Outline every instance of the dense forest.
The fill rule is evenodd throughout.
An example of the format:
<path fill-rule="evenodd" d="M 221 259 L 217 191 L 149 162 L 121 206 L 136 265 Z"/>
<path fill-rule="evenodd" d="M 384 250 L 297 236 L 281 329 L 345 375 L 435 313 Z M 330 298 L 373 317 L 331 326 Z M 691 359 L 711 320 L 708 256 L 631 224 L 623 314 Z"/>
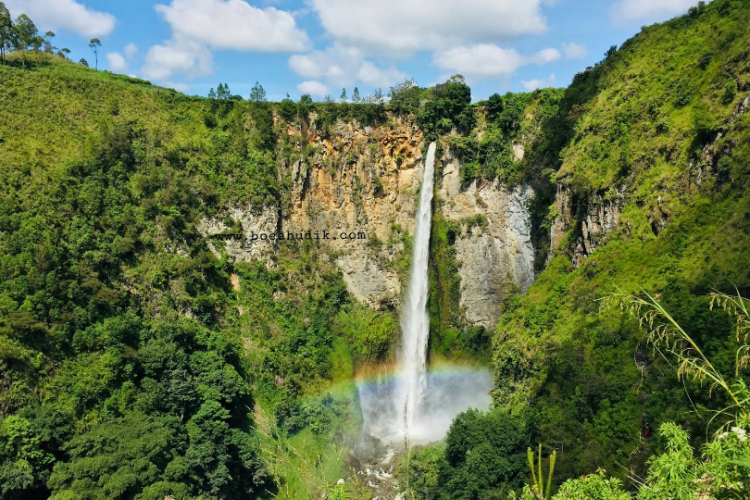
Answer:
<path fill-rule="evenodd" d="M 665 23 L 648 27 L 575 77 L 569 88 L 500 95 L 472 104 L 470 88 L 459 74 L 429 89 L 407 81 L 366 102 L 267 101 L 258 84 L 247 100 L 223 86 L 203 99 L 68 60 L 66 49 L 56 51 L 26 15 L 12 20 L 0 1 L 0 322 L 0 499 L 110 499 L 369 498 L 372 494 L 361 480 L 336 481 L 357 467 L 348 458 L 361 423 L 352 381 L 358 367 L 390 362 L 399 337 L 397 310 L 373 310 L 349 293 L 341 272 L 313 240 L 280 244 L 271 261 L 236 262 L 225 252 L 217 255 L 198 227 L 205 217 L 221 217 L 236 203 L 288 210 L 292 180 L 281 166 L 318 161 L 319 155 L 303 136 L 313 127 L 325 138 L 342 122 L 389 128 L 399 120 L 413 120 L 425 139 L 461 159 L 461 183 L 499 179 L 505 186 L 530 185 L 536 194 L 530 206 L 537 282 L 524 294 L 510 289 L 495 331 L 470 325 L 461 318 L 454 238 L 461 228 L 434 212 L 430 252 L 431 357 L 489 364 L 494 372 L 493 408 L 461 413 L 442 444 L 416 448 L 401 457 L 397 478 L 410 499 L 641 499 L 750 498 L 750 395 L 747 388 L 750 266 L 750 1 L 716 0 Z M 591 214 L 618 209 L 616 229 L 596 239 L 591 234 Z M 410 237 L 394 226 L 399 241 L 370 241 L 370 245 L 402 245 L 404 250 L 392 265 L 401 277 L 408 271 Z M 514 143 L 526 141 L 526 155 L 514 156 Z M 470 225 L 487 224 L 479 215 Z"/>

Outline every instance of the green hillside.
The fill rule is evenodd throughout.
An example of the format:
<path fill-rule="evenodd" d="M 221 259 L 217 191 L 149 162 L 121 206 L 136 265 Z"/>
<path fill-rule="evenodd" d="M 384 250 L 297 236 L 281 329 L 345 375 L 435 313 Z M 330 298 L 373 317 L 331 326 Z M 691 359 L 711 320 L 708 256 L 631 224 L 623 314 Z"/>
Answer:
<path fill-rule="evenodd" d="M 278 164 L 313 155 L 303 137 L 288 134 L 289 128 L 307 129 L 312 111 L 323 134 L 338 120 L 388 126 L 396 116 L 414 118 L 423 132 L 462 159 L 461 181 L 499 178 L 507 185 L 530 184 L 538 193 L 531 207 L 537 281 L 526 294 L 508 297 L 495 332 L 465 326 L 461 317 L 454 240 L 459 227 L 435 214 L 430 253 L 431 356 L 493 362 L 495 407 L 488 412 L 467 411 L 457 418 L 444 444 L 418 449 L 404 457 L 398 477 L 414 499 L 514 498 L 530 482 L 526 449 L 541 443 L 546 471 L 552 451 L 557 452 L 553 480 L 557 498 L 664 499 L 676 481 L 711 489 L 720 480 L 727 498 L 745 498 L 750 448 L 741 438 L 748 429 L 747 400 L 728 413 L 715 414 L 732 403 L 730 393 L 677 374 L 677 361 L 660 342 L 650 342 L 637 318 L 604 298 L 617 293 L 654 295 L 739 393 L 746 396 L 747 372 L 735 369 L 746 318 L 712 304 L 711 291 L 750 294 L 750 1 L 715 0 L 667 23 L 651 26 L 575 77 L 571 87 L 492 97 L 472 106 L 470 88 L 457 76 L 428 90 L 405 84 L 394 88 L 388 105 L 293 102 L 191 97 L 136 79 L 83 67 L 59 56 L 31 50 L 12 52 L 0 66 L 0 257 L 0 499 L 137 499 L 370 498 L 366 484 L 334 485 L 351 471 L 345 460 L 361 421 L 352 388 L 355 367 L 387 360 L 399 334 L 395 311 L 373 312 L 348 294 L 341 273 L 311 241 L 280 246 L 272 266 L 215 257 L 197 228 L 201 218 L 223 213 L 238 202 L 283 208 L 289 203 L 291 180 L 281 175 Z M 617 208 L 618 227 L 586 250 L 588 215 Z M 550 249 L 550 230 L 569 214 L 559 247 Z M 570 214 L 558 212 L 556 197 L 570 199 Z M 514 160 L 513 145 L 525 144 L 524 159 Z M 692 451 L 708 442 L 708 460 Z M 409 269 L 403 257 L 393 264 L 398 273 Z M 663 429 L 660 438 L 643 434 L 647 429 Z M 694 498 L 695 488 L 670 498 Z M 719 441 L 714 433 L 737 427 Z"/>
<path fill-rule="evenodd" d="M 542 442 L 560 451 L 557 470 L 569 476 L 591 472 L 592 462 L 620 476 L 619 466 L 639 460 L 630 454 L 642 444 L 639 434 L 644 411 L 654 428 L 662 421 L 677 420 L 695 437 L 703 435 L 707 421 L 682 411 L 690 404 L 686 392 L 657 354 L 649 354 L 648 374 L 642 380 L 632 356 L 643 339 L 635 321 L 609 310 L 601 311 L 599 299 L 619 290 L 635 294 L 641 289 L 661 295 L 662 302 L 719 363 L 722 373 L 732 373 L 734 324 L 726 315 L 710 312 L 706 295 L 713 289 L 747 296 L 750 285 L 750 199 L 746 187 L 750 172 L 749 113 L 736 114 L 741 106 L 746 110 L 750 78 L 749 42 L 750 5 L 745 2 L 718 2 L 667 23 L 649 27 L 611 54 L 599 65 L 579 74 L 563 97 L 555 126 L 567 122 L 569 131 L 560 151 L 561 164 L 553 181 L 571 192 L 575 209 L 572 231 L 527 295 L 516 302 L 498 325 L 495 347 L 497 402 L 519 409 L 529 403 L 539 412 Z M 574 270 L 570 258 L 581 232 L 581 219 L 597 200 L 607 199 L 616 190 L 624 192 L 625 201 L 617 230 Z M 722 407 L 720 396 L 709 399 L 707 387 L 689 386 L 689 391 L 699 406 Z"/>

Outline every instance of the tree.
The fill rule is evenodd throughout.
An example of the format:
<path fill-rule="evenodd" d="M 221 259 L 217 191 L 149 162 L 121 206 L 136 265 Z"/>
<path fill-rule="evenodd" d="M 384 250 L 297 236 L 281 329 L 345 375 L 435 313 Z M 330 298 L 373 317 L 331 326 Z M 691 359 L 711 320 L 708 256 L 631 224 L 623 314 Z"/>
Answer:
<path fill-rule="evenodd" d="M 4 62 L 4 57 L 6 49 L 12 48 L 13 33 L 14 33 L 12 20 L 9 11 L 3 2 L 0 2 L 0 62 Z"/>
<path fill-rule="evenodd" d="M 66 48 L 63 48 L 58 52 L 62 53 L 62 57 L 66 59 L 68 59 L 67 55 L 71 53 L 70 49 Z"/>
<path fill-rule="evenodd" d="M 26 50 L 33 44 L 38 32 L 36 27 L 32 20 L 25 14 L 22 14 L 17 17 L 15 24 L 13 28 L 15 34 L 14 41 L 14 50 Z"/>
<path fill-rule="evenodd" d="M 51 53 L 57 48 L 52 45 L 51 39 L 55 37 L 56 35 L 55 33 L 51 31 L 47 31 L 44 36 L 43 40 L 44 50 L 46 52 Z"/>
<path fill-rule="evenodd" d="M 85 58 L 81 58 L 79 61 L 79 65 L 80 64 L 83 66 L 88 68 L 90 66 Z"/>
<path fill-rule="evenodd" d="M 389 104 L 398 110 L 410 109 L 417 109 L 420 104 L 420 95 L 421 91 L 414 80 L 406 79 L 401 83 L 389 88 Z"/>
<path fill-rule="evenodd" d="M 347 96 L 346 89 L 342 87 L 342 91 L 340 97 L 340 101 L 343 102 L 347 102 Z"/>
<path fill-rule="evenodd" d="M 216 99 L 216 93 L 213 87 L 209 90 L 208 97 L 210 99 Z"/>
<path fill-rule="evenodd" d="M 352 102 L 355 103 L 360 103 L 361 101 L 361 99 L 358 87 L 355 87 L 353 93 L 352 98 Z"/>
<path fill-rule="evenodd" d="M 93 51 L 95 55 L 95 69 L 98 70 L 98 48 L 101 47 L 101 43 L 99 39 L 97 38 L 92 38 L 90 41 L 89 46 Z"/>
<path fill-rule="evenodd" d="M 263 87 L 256 80 L 256 82 L 251 91 L 250 96 L 250 100 L 254 102 L 266 102 L 266 93 Z"/>
<path fill-rule="evenodd" d="M 373 99 L 375 103 L 379 105 L 383 105 L 385 100 L 382 90 L 380 87 L 379 87 L 374 90 L 373 95 Z"/>
<path fill-rule="evenodd" d="M 217 89 L 216 94 L 216 98 L 220 100 L 229 100 L 232 95 L 230 90 L 228 84 L 220 83 Z"/>
<path fill-rule="evenodd" d="M 38 38 L 37 34 L 38 32 L 36 27 L 31 19 L 26 14 L 22 14 L 16 19 L 16 23 L 13 27 L 14 37 L 13 35 L 13 50 L 24 51 L 37 42 Z M 24 57 L 24 67 L 25 65 L 25 55 Z"/>

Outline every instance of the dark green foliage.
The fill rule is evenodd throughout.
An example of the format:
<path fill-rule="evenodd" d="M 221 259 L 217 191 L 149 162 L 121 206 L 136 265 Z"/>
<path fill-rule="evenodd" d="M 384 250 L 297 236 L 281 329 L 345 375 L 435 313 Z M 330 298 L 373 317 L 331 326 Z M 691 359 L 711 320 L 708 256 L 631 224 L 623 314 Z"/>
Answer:
<path fill-rule="evenodd" d="M 406 471 L 407 479 L 401 481 L 417 499 L 434 500 L 492 498 L 506 498 L 509 492 L 521 489 L 528 471 L 527 458 L 527 448 L 533 443 L 534 431 L 533 420 L 514 416 L 500 409 L 493 409 L 484 413 L 471 409 L 456 417 L 445 440 L 445 447 L 430 447 L 419 451 L 401 462 Z"/>
<path fill-rule="evenodd" d="M 724 93 L 722 97 L 722 101 L 724 104 L 728 104 L 732 102 L 735 98 L 737 94 L 737 88 L 738 86 L 737 81 L 733 79 L 729 79 L 726 83 L 724 87 Z"/>
<path fill-rule="evenodd" d="M 444 83 L 436 85 L 432 90 L 432 97 L 418 114 L 417 121 L 428 136 L 445 134 L 455 127 L 459 132 L 464 134 L 469 133 L 475 124 L 474 112 L 471 106 L 471 91 L 461 75 L 455 75 Z M 408 88 L 403 92 L 408 94 Z"/>
<path fill-rule="evenodd" d="M 69 71 L 87 71 L 66 61 L 44 66 L 52 55 L 31 56 L 23 78 L 19 68 L 1 67 L 4 92 L 19 92 L 19 80 L 56 88 L 60 103 L 86 101 L 93 122 L 67 121 L 64 114 L 46 122 L 46 147 L 55 150 L 55 162 L 34 153 L 33 138 L 10 133 L 18 123 L 28 123 L 28 102 L 38 94 L 29 92 L 26 99 L 4 99 L 2 136 L 12 148 L 0 154 L 2 183 L 9 188 L 0 195 L 0 268 L 3 278 L 0 287 L 0 483 L 2 498 L 125 498 L 204 497 L 238 498 L 257 495 L 266 488 L 265 471 L 248 416 L 253 400 L 239 335 L 224 322 L 228 286 L 225 263 L 213 258 L 195 229 L 200 212 L 209 213 L 233 199 L 264 204 L 276 183 L 273 159 L 247 147 L 242 128 L 246 110 L 238 106 L 212 115 L 208 105 L 190 112 L 184 105 L 190 101 L 169 91 L 153 91 L 147 83 L 96 73 L 96 79 L 70 78 Z M 133 110 L 142 106 L 169 107 L 174 114 L 195 118 L 198 130 L 175 126 L 168 133 L 159 124 L 163 111 L 133 120 Z M 215 129 L 204 129 L 199 116 L 215 116 Z M 190 250 L 178 255 L 170 247 L 178 240 Z"/>
<path fill-rule="evenodd" d="M 276 425 L 290 435 L 298 432 L 304 428 L 309 427 L 314 434 L 323 434 L 332 430 L 332 424 L 335 418 L 341 416 L 342 412 L 340 405 L 329 395 L 322 398 L 308 398 L 301 400 L 284 400 L 275 408 Z"/>
<path fill-rule="evenodd" d="M 390 88 L 389 93 L 390 100 L 388 105 L 396 111 L 417 111 L 420 106 L 420 100 L 426 91 L 417 86 L 415 82 L 407 79 L 405 81 Z"/>
<path fill-rule="evenodd" d="M 0 63 L 5 63 L 5 53 L 12 48 L 13 24 L 11 16 L 9 11 L 3 2 L 0 2 Z"/>

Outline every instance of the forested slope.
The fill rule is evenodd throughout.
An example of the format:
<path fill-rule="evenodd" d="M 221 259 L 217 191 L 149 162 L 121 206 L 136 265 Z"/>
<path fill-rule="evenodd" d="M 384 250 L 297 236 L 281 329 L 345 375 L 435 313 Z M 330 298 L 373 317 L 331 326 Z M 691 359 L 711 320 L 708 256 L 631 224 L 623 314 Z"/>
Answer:
<path fill-rule="evenodd" d="M 270 487 L 256 437 L 250 432 L 250 376 L 239 336 L 224 320 L 230 289 L 225 266 L 211 255 L 194 230 L 198 212 L 210 212 L 231 196 L 253 197 L 259 203 L 274 192 L 276 181 L 261 151 L 250 149 L 243 133 L 231 145 L 208 133 L 203 114 L 212 110 L 175 93 L 123 77 L 95 72 L 42 53 L 24 63 L 0 66 L 0 131 L 1 153 L 0 237 L 2 278 L 0 286 L 0 413 L 3 417 L 0 426 L 0 490 L 3 498 L 64 498 L 162 498 L 170 494 L 186 498 L 203 494 L 236 499 Z M 226 179 L 229 169 L 236 175 L 233 184 Z"/>
<path fill-rule="evenodd" d="M 566 229 L 536 284 L 514 303 L 498 324 L 495 342 L 496 402 L 517 412 L 530 406 L 539 424 L 540 438 L 549 451 L 558 450 L 557 472 L 563 477 L 577 476 L 601 467 L 623 477 L 629 468 L 640 471 L 644 460 L 658 445 L 642 436 L 645 423 L 655 430 L 662 421 L 677 421 L 697 439 L 704 435 L 711 415 L 705 409 L 725 407 L 722 394 L 709 395 L 708 386 L 686 382 L 692 403 L 673 369 L 647 345 L 636 320 L 616 309 L 602 309 L 600 299 L 616 292 L 638 293 L 642 289 L 659 295 L 663 304 L 713 358 L 722 373 L 734 372 L 734 324 L 725 313 L 709 310 L 708 292 L 715 290 L 748 295 L 750 283 L 750 198 L 747 187 L 750 171 L 748 92 L 750 88 L 750 3 L 718 1 L 663 24 L 649 27 L 606 56 L 605 61 L 577 75 L 561 100 L 559 113 L 549 122 L 551 140 L 535 144 L 536 157 L 560 158 L 552 183 L 559 202 L 550 209 L 548 224 Z M 587 233 L 599 213 L 620 221 L 606 236 Z"/>

